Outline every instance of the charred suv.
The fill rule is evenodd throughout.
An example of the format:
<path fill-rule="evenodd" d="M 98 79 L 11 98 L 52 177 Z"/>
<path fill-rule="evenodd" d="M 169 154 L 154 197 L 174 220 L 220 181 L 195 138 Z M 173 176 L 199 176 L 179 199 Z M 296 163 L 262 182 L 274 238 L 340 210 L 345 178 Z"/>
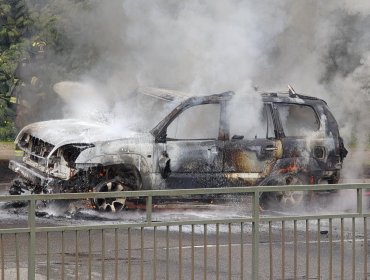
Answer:
<path fill-rule="evenodd" d="M 239 97 L 232 92 L 228 92 L 206 96 L 189 96 L 172 91 L 148 89 L 133 94 L 128 103 L 140 117 L 126 129 L 112 128 L 105 124 L 69 119 L 48 121 L 31 124 L 25 127 L 16 138 L 16 144 L 25 153 L 21 162 L 11 161 L 8 167 L 20 175 L 13 183 L 9 193 L 18 194 L 27 190 L 33 193 L 108 191 L 116 191 L 153 189 L 215 187 L 299 184 L 338 183 L 343 160 L 347 153 L 339 133 L 337 123 L 324 100 L 298 94 L 291 89 L 286 93 L 273 92 L 267 93 L 259 93 L 255 104 L 248 104 L 248 100 Z M 296 205 L 303 201 L 304 195 L 290 192 L 273 196 L 267 193 L 262 195 L 261 202 L 275 200 L 285 207 Z M 122 199 L 100 199 L 94 202 L 97 209 L 116 211 L 124 206 L 126 200 Z M 144 112 L 148 112 L 147 118 L 143 118 Z"/>

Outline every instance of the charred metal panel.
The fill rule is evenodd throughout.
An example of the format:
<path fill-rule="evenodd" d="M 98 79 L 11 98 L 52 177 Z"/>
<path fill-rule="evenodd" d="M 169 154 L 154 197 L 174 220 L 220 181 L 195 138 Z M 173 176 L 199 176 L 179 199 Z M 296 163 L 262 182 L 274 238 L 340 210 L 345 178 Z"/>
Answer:
<path fill-rule="evenodd" d="M 281 139 L 283 151 L 283 157 L 286 158 L 296 158 L 298 157 L 309 158 L 311 153 L 310 148 L 305 138 L 299 138 L 301 139 L 295 138 L 286 137 Z"/>
<path fill-rule="evenodd" d="M 167 141 L 166 145 L 168 156 L 171 161 L 171 167 L 172 173 L 207 173 L 205 172 L 213 173 L 222 171 L 222 167 L 223 155 L 222 151 L 224 142 L 216 140 L 197 140 L 189 141 L 175 140 L 173 141 Z"/>
<path fill-rule="evenodd" d="M 174 140 L 166 142 L 166 151 L 170 160 L 170 165 L 171 173 L 166 180 L 166 186 L 170 188 L 175 186 L 180 181 L 188 186 L 195 183 L 197 187 L 200 183 L 203 185 L 211 182 L 217 173 L 221 174 L 223 167 L 223 141 L 215 140 Z"/>
<path fill-rule="evenodd" d="M 123 163 L 127 160 L 127 163 L 137 163 L 139 168 L 143 161 L 151 161 L 153 154 L 153 147 L 154 139 L 151 135 L 147 134 L 143 134 L 130 139 L 115 140 L 103 142 L 98 142 L 94 143 L 94 147 L 85 150 L 80 153 L 76 160 L 76 164 L 83 164 L 87 163 L 94 164 L 110 164 Z M 146 163 L 147 166 L 151 166 L 151 164 Z M 139 154 L 139 157 L 134 156 Z"/>
<path fill-rule="evenodd" d="M 281 146 L 279 141 L 268 139 L 253 139 L 251 140 L 233 140 L 225 142 L 224 157 L 225 155 L 224 168 L 225 176 L 232 181 L 238 180 L 242 182 L 244 181 L 249 184 L 252 184 L 268 175 L 277 159 L 281 157 Z"/>

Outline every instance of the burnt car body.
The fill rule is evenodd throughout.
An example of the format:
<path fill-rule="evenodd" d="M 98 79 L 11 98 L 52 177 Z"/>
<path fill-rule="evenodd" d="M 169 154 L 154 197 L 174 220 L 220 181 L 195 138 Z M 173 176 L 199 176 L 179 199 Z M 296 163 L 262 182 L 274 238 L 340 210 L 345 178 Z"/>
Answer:
<path fill-rule="evenodd" d="M 105 131 L 105 125 L 74 120 L 58 120 L 35 123 L 27 126 L 20 132 L 15 141 L 19 148 L 24 151 L 22 162 L 11 161 L 9 167 L 21 176 L 10 189 L 11 194 L 19 194 L 25 189 L 35 193 L 105 191 L 182 188 L 249 186 L 262 185 L 301 184 L 334 183 L 338 182 L 343 160 L 347 152 L 340 137 L 337 123 L 324 100 L 298 94 L 291 90 L 287 93 L 259 93 L 261 103 L 260 116 L 255 119 L 258 134 L 240 127 L 234 131 L 231 116 L 236 110 L 239 114 L 237 122 L 249 124 L 254 121 L 244 117 L 249 104 L 237 104 L 239 109 L 235 109 L 233 102 L 234 92 L 227 92 L 206 96 L 179 96 L 170 92 L 150 93 L 145 95 L 172 105 L 168 113 L 152 129 L 128 135 L 110 137 Z M 97 208 L 115 211 L 123 206 L 125 200 L 107 201 L 95 201 Z M 297 198 L 290 198 L 291 202 Z"/>

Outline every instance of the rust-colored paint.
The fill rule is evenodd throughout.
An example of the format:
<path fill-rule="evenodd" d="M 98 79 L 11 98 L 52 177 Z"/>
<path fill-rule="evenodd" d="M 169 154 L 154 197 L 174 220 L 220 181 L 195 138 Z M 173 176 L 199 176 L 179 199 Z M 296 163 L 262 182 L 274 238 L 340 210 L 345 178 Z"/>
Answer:
<path fill-rule="evenodd" d="M 296 164 L 292 164 L 290 165 L 285 168 L 280 169 L 280 173 L 290 173 L 297 172 L 299 170 L 298 166 L 294 165 Z"/>
<path fill-rule="evenodd" d="M 310 184 L 315 184 L 315 180 L 314 176 L 310 176 Z"/>
<path fill-rule="evenodd" d="M 275 152 L 275 158 L 278 159 L 282 158 L 283 154 L 283 148 L 282 141 L 280 140 L 276 140 L 275 144 L 277 149 Z"/>
<path fill-rule="evenodd" d="M 234 162 L 234 165 L 236 170 L 234 171 L 252 172 L 256 172 L 255 171 L 252 165 L 253 165 L 253 161 L 257 161 L 251 157 L 253 157 L 253 155 L 252 154 L 245 151 L 239 150 L 230 154 L 230 162 Z"/>
<path fill-rule="evenodd" d="M 272 152 L 271 156 L 266 156 L 266 158 L 259 158 L 257 151 L 251 151 L 240 149 L 236 149 L 231 152 L 226 154 L 225 162 L 232 163 L 233 167 L 233 172 L 248 173 L 259 173 L 261 178 L 263 177 L 271 172 L 273 166 L 275 162 L 283 156 L 283 150 L 282 143 L 279 139 L 276 142 L 276 150 Z"/>

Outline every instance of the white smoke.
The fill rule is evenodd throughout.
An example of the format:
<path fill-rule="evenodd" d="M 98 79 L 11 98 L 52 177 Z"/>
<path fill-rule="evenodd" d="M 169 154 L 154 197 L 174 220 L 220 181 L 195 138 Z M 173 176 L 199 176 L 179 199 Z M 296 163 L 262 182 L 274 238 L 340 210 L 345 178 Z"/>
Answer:
<path fill-rule="evenodd" d="M 109 111 L 108 102 L 105 98 L 103 94 L 99 91 L 97 86 L 95 86 L 91 83 L 82 83 L 66 81 L 56 83 L 53 88 L 68 106 L 63 107 L 63 114 L 66 118 L 89 119 L 94 119 L 99 120 L 110 117 L 106 115 Z"/>
<path fill-rule="evenodd" d="M 370 3 L 366 0 L 295 1 L 291 0 L 269 1 L 210 0 L 200 1 L 171 1 L 117 0 L 113 1 L 96 1 L 82 14 L 75 14 L 71 24 L 86 29 L 83 37 L 75 37 L 76 42 L 85 41 L 100 52 L 100 62 L 82 79 L 100 93 L 98 103 L 118 118 L 133 114 L 136 108 L 124 106 L 126 97 L 137 87 L 146 86 L 169 88 L 201 95 L 233 90 L 250 106 L 248 121 L 258 123 L 258 114 L 253 113 L 261 107 L 255 105 L 254 86 L 262 90 L 286 90 L 287 84 L 292 84 L 298 92 L 319 97 L 325 99 L 338 121 L 346 146 L 355 139 L 359 150 L 365 146 L 369 138 L 369 99 L 370 35 L 368 28 L 370 21 Z M 359 176 L 363 159 L 360 155 L 357 167 L 348 170 L 346 176 L 353 177 Z M 77 98 L 74 108 L 80 113 L 81 106 L 88 110 L 90 102 L 81 103 Z M 63 6 L 68 0 L 61 0 L 58 5 Z M 100 102 L 101 96 L 106 101 Z"/>

